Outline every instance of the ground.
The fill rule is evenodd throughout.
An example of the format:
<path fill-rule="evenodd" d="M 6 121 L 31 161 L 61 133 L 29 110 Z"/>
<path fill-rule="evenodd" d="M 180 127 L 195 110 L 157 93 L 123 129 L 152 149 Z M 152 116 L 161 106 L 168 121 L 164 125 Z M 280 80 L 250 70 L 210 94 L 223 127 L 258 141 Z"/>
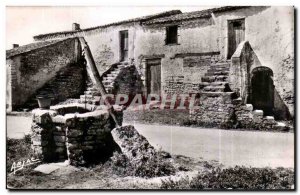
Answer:
<path fill-rule="evenodd" d="M 33 172 L 34 165 L 26 168 L 16 175 L 9 173 L 12 162 L 30 157 L 30 149 L 29 145 L 19 144 L 8 144 L 8 159 L 7 163 L 8 179 L 8 188 L 22 188 L 59 189 L 63 188 L 72 189 L 169 189 L 176 189 L 179 185 L 181 189 L 192 188 L 202 189 L 207 187 L 210 188 L 236 188 L 247 188 L 242 186 L 249 183 L 249 175 L 259 175 L 263 184 L 262 188 L 292 188 L 294 181 L 294 133 L 284 133 L 229 130 L 183 127 L 171 125 L 158 125 L 142 124 L 126 121 L 125 124 L 133 124 L 140 133 L 146 137 L 153 146 L 160 149 L 172 153 L 175 163 L 186 168 L 186 170 L 177 172 L 175 176 L 168 176 L 157 178 L 143 179 L 131 176 L 119 175 L 111 172 L 110 168 L 105 165 L 97 165 L 96 167 L 84 168 L 65 167 L 57 170 L 50 174 L 44 174 Z M 30 129 L 31 121 L 31 117 L 25 116 L 7 116 L 7 136 L 10 138 L 22 138 Z M 229 187 L 227 186 L 206 186 L 203 184 L 211 183 L 211 180 L 230 183 Z M 225 171 L 213 171 L 219 167 L 225 169 Z M 229 173 L 234 175 L 227 178 L 219 175 L 227 175 Z M 266 180 L 265 176 L 270 174 L 271 181 Z M 245 167 L 229 168 L 236 165 L 246 166 Z M 240 180 L 239 176 L 244 174 L 245 179 Z M 272 167 L 270 168 L 246 168 L 250 167 Z M 252 184 L 247 187 L 262 187 Z M 239 181 L 235 185 L 233 181 Z M 201 182 L 201 186 L 197 185 Z"/>

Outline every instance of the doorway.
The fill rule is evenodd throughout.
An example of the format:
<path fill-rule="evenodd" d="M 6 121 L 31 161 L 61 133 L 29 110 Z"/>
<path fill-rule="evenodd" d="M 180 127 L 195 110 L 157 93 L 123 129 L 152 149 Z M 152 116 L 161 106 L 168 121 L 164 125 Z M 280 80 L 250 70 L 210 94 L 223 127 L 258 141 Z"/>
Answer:
<path fill-rule="evenodd" d="M 265 115 L 269 116 L 275 114 L 273 113 L 274 103 L 274 86 L 272 76 L 273 78 L 273 73 L 271 69 L 267 67 L 257 67 L 252 71 L 251 76 L 250 100 L 255 110 L 256 109 L 263 110 Z"/>
<path fill-rule="evenodd" d="M 237 20 L 229 20 L 228 23 L 228 53 L 227 58 L 230 59 L 236 50 L 238 46 L 241 42 L 245 40 L 245 19 L 239 19 Z"/>
<path fill-rule="evenodd" d="M 128 61 L 128 32 L 127 30 L 125 31 L 120 31 L 120 61 Z"/>
<path fill-rule="evenodd" d="M 158 59 L 152 59 L 146 60 L 146 65 L 147 69 L 146 70 L 146 74 L 147 94 L 152 94 L 161 95 L 161 60 L 160 58 Z"/>

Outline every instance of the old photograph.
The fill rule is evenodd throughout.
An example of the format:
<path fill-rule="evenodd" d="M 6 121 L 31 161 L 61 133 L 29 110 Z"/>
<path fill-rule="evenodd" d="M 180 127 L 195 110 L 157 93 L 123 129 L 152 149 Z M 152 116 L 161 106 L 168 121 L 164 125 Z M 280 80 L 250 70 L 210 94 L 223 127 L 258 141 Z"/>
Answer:
<path fill-rule="evenodd" d="M 294 63 L 295 7 L 290 6 L 124 6 L 6 6 L 6 185 L 7 190 L 41 189 L 46 190 L 159 190 L 163 191 L 178 190 L 209 191 L 264 190 L 295 190 L 295 67 Z"/>

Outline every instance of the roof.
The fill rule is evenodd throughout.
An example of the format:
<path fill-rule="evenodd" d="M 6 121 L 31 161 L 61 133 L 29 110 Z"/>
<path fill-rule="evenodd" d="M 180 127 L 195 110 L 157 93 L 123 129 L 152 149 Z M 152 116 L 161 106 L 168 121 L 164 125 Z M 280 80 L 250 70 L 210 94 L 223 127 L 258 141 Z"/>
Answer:
<path fill-rule="evenodd" d="M 21 46 L 8 50 L 6 50 L 6 59 L 25 53 L 38 49 L 52 45 L 65 40 L 69 39 L 71 38 L 66 38 L 68 39 L 59 39 L 46 41 L 42 41 L 36 42 Z"/>
<path fill-rule="evenodd" d="M 222 7 L 221 7 L 209 9 L 198 11 L 182 13 L 176 15 L 165 17 L 163 17 L 151 20 L 144 22 L 144 24 L 148 25 L 155 24 L 159 24 L 173 22 L 187 20 L 199 18 L 206 18 L 211 17 L 211 13 L 221 12 L 234 10 L 244 8 L 249 7 L 251 6 L 224 6 Z"/>
<path fill-rule="evenodd" d="M 127 20 L 117 22 L 99 26 L 88 28 L 78 30 L 64 31 L 49 33 L 37 35 L 33 37 L 36 40 L 41 40 L 45 39 L 58 38 L 68 36 L 73 36 L 77 34 L 78 33 L 86 32 L 94 30 L 106 28 L 112 26 L 135 22 L 139 22 L 143 24 L 155 24 L 172 22 L 192 19 L 199 18 L 211 17 L 211 13 L 221 12 L 234 10 L 249 7 L 251 6 L 224 6 L 222 7 L 221 7 L 209 9 L 198 11 L 182 13 L 180 10 L 174 10 L 163 12 L 157 14 L 145 16 Z"/>
<path fill-rule="evenodd" d="M 146 21 L 162 17 L 165 17 L 182 13 L 180 10 L 170 10 L 172 11 L 168 11 L 155 14 L 151 15 L 144 16 L 127 20 L 125 20 L 113 23 L 103 25 L 99 26 L 82 29 L 78 30 L 64 31 L 50 33 L 37 35 L 33 37 L 35 40 L 39 40 L 44 38 L 48 36 L 52 36 L 70 34 L 74 34 L 78 32 L 88 31 L 105 28 L 112 26 L 114 26 L 129 23 L 137 22 L 141 22 L 141 23 Z"/>

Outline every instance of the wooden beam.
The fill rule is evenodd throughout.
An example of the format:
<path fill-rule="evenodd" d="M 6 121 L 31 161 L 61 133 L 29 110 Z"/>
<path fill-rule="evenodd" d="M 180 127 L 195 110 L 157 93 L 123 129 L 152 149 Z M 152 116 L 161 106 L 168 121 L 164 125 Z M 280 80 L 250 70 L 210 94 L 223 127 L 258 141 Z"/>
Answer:
<path fill-rule="evenodd" d="M 89 68 L 90 73 L 94 82 L 94 83 L 99 90 L 101 95 L 104 100 L 105 105 L 108 107 L 108 111 L 110 115 L 116 124 L 116 127 L 122 126 L 118 123 L 113 107 L 110 103 L 107 98 L 103 98 L 107 95 L 107 93 L 103 84 L 101 81 L 101 79 L 98 71 L 96 67 L 95 62 L 93 58 L 92 54 L 89 47 L 87 43 L 83 37 L 79 37 L 82 49 L 84 50 L 84 55 L 87 61 L 87 68 Z"/>

